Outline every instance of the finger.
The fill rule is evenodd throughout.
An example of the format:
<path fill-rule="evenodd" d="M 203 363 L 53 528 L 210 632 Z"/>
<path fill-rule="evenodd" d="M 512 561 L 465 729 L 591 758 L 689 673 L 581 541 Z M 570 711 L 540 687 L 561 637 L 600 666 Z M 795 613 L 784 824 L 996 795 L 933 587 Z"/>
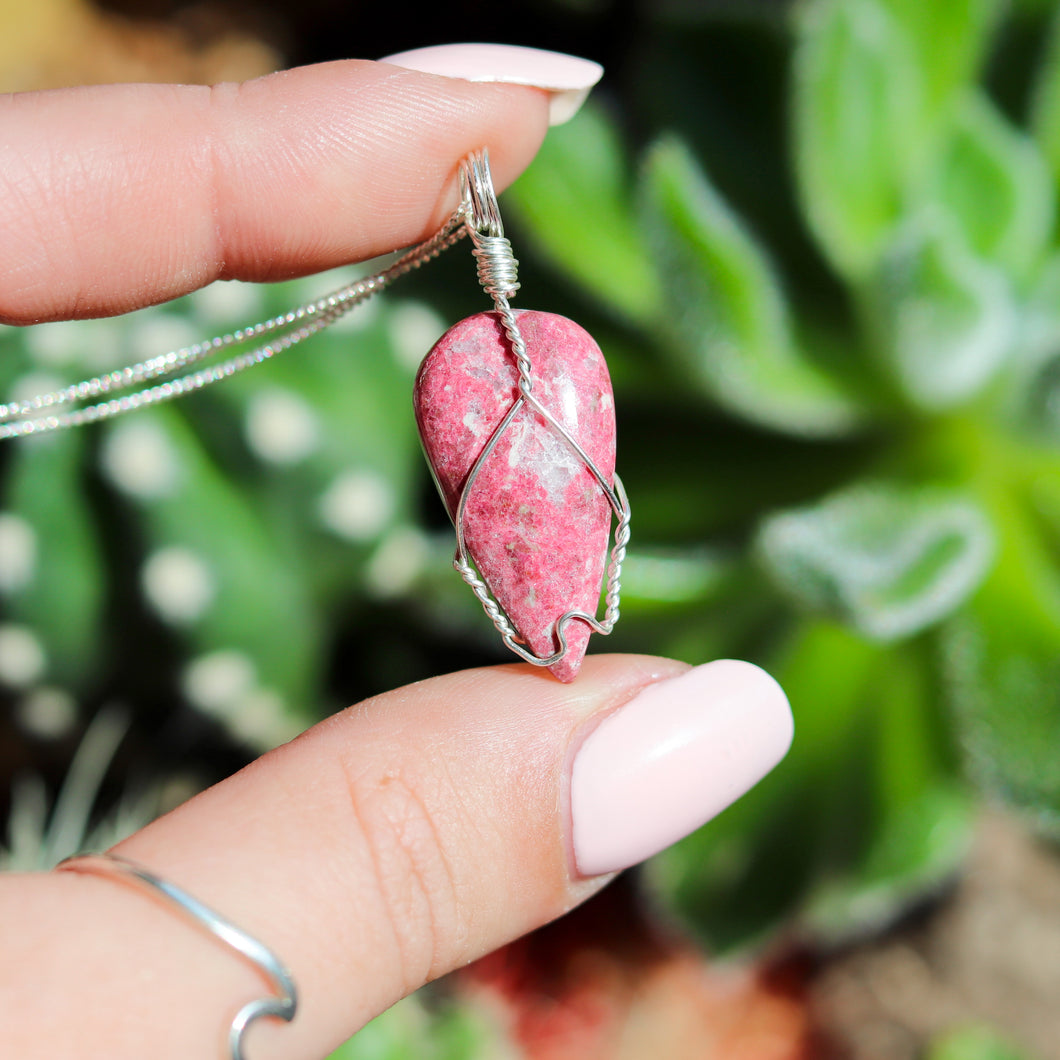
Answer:
<path fill-rule="evenodd" d="M 322 1057 L 378 1011 L 424 983 L 561 914 L 602 886 L 611 872 L 649 855 L 720 810 L 780 760 L 791 737 L 790 712 L 775 682 L 747 663 L 721 662 L 691 670 L 663 659 L 615 656 L 588 658 L 577 682 L 565 686 L 523 665 L 464 672 L 380 696 L 329 720 L 139 833 L 118 848 L 251 931 L 283 958 L 299 987 L 302 1007 L 293 1025 L 262 1022 L 248 1034 L 248 1052 L 257 1059 Z M 244 1001 L 263 992 L 254 974 L 210 938 L 112 880 L 70 873 L 48 875 L 10 921 L 19 881 L 8 881 L 2 929 L 8 965 L 28 984 L 5 1008 L 36 1029 L 46 1026 L 48 1051 L 14 1031 L 20 1057 L 85 1055 L 83 1042 L 102 1042 L 108 1060 L 140 1056 L 147 1040 L 154 1058 L 214 1056 L 228 1019 Z M 73 1025 L 43 1018 L 54 997 L 61 997 Z M 60 938 L 68 944 L 63 960 L 54 952 Z"/>
<path fill-rule="evenodd" d="M 23 323 L 66 317 L 111 314 L 174 297 L 220 278 L 275 280 L 373 256 L 416 242 L 434 231 L 456 205 L 456 166 L 473 149 L 488 147 L 497 186 L 504 187 L 530 162 L 547 128 L 549 99 L 545 92 L 517 85 L 472 83 L 371 62 L 347 61 L 289 70 L 240 85 L 198 86 L 114 85 L 0 97 L 0 321 Z"/>

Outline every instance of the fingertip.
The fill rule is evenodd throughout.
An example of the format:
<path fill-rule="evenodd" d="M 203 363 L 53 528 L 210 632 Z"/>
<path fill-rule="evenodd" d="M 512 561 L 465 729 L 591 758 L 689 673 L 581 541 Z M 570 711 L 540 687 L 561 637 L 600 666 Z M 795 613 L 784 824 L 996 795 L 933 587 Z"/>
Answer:
<path fill-rule="evenodd" d="M 458 162 L 473 150 L 489 148 L 497 189 L 504 189 L 533 159 L 548 126 L 548 98 L 540 89 L 512 84 L 466 82 L 367 61 L 349 60 L 279 72 L 235 87 L 111 85 L 9 97 L 0 115 L 0 188 L 14 192 L 0 198 L 5 254 L 0 264 L 0 320 L 19 323 L 118 313 L 179 296 L 222 277 L 269 282 L 379 256 L 432 235 L 458 203 Z"/>
<path fill-rule="evenodd" d="M 603 74 L 603 68 L 594 61 L 563 53 L 507 44 L 464 43 L 432 46 L 390 55 L 379 61 L 416 70 L 474 82 L 495 82 L 526 85 L 540 89 L 547 93 L 550 125 L 561 125 L 573 118 Z"/>
<path fill-rule="evenodd" d="M 512 84 L 478 84 L 364 60 L 345 60 L 279 72 L 239 88 L 219 121 L 220 165 L 217 204 L 226 277 L 266 280 L 369 258 L 421 241 L 434 233 L 459 204 L 459 162 L 474 150 L 489 149 L 495 187 L 501 192 L 530 164 L 547 131 L 548 99 L 540 90 Z M 284 125 L 277 125 L 277 98 L 283 102 Z M 255 184 L 248 195 L 247 170 L 255 172 Z"/>
<path fill-rule="evenodd" d="M 280 955 L 295 977 L 305 1004 L 303 1017 L 290 1027 L 264 1028 L 254 1050 L 264 1057 L 325 1050 L 405 992 L 566 912 L 606 884 L 608 867 L 571 862 L 565 792 L 573 748 L 599 717 L 602 732 L 613 719 L 647 703 L 654 689 L 678 688 L 680 700 L 697 695 L 680 683 L 695 672 L 677 661 L 646 656 L 588 656 L 577 680 L 563 685 L 542 669 L 521 663 L 454 673 L 383 694 L 335 716 L 131 838 L 121 851 L 235 920 Z M 622 769 L 622 759 L 603 756 L 604 768 Z"/>
<path fill-rule="evenodd" d="M 579 746 L 570 773 L 571 856 L 578 872 L 588 877 L 618 871 L 648 858 L 706 823 L 754 786 L 784 758 L 793 737 L 793 722 L 788 700 L 777 682 L 758 666 L 734 660 L 720 660 L 644 686 L 635 697 L 593 728 Z"/>

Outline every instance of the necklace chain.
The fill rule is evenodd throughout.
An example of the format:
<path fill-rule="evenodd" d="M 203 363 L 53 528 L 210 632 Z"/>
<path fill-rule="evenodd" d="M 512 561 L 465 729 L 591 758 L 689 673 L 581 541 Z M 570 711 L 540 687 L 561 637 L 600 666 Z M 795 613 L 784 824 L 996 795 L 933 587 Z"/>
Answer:
<path fill-rule="evenodd" d="M 398 279 L 441 254 L 467 234 L 465 208 L 462 204 L 436 234 L 404 254 L 386 269 L 345 286 L 317 300 L 287 312 L 280 316 L 28 399 L 0 405 L 0 439 L 35 435 L 95 422 L 172 399 L 203 388 L 271 358 L 316 334 Z M 218 362 L 173 378 L 166 379 L 225 350 L 251 343 L 267 336 L 276 336 L 267 342 Z M 120 393 L 154 380 L 166 380 L 130 393 Z M 65 407 L 103 397 L 102 401 L 76 408 Z"/>

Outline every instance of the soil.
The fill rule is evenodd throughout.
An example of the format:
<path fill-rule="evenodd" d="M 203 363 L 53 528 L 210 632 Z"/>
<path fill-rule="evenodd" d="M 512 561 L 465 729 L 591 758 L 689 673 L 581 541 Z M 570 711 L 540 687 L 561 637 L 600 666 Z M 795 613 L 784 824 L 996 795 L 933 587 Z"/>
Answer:
<path fill-rule="evenodd" d="M 989 1024 L 1026 1053 L 1028 1060 L 1060 1060 L 1060 861 L 1055 850 L 1034 839 L 1020 823 L 1000 811 L 986 811 L 981 819 L 969 865 L 949 896 L 929 912 L 879 938 L 827 960 L 811 983 L 809 1001 L 815 1023 L 828 1031 L 847 1060 L 916 1060 L 933 1038 L 951 1028 L 969 1024 Z"/>
<path fill-rule="evenodd" d="M 983 812 L 969 863 L 947 894 L 877 937 L 828 954 L 785 948 L 749 965 L 712 961 L 652 916 L 630 873 L 572 914 L 472 965 L 452 982 L 460 999 L 484 1009 L 524 1060 L 631 1060 L 664 1056 L 669 1060 L 920 1060 L 942 1034 L 971 1025 L 988 1026 L 1028 1060 L 1060 1059 L 1060 859 L 1013 818 L 996 810 Z"/>

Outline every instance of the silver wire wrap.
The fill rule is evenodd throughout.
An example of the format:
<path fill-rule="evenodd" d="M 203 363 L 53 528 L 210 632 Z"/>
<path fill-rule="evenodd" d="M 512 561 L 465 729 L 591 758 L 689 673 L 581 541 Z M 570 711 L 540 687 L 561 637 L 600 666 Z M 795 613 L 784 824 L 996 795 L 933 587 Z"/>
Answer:
<path fill-rule="evenodd" d="M 566 630 L 571 621 L 581 620 L 595 632 L 606 635 L 612 631 L 620 614 L 621 571 L 630 538 L 631 510 L 620 477 L 615 473 L 612 486 L 571 433 L 533 396 L 533 366 L 508 299 L 518 290 L 517 265 L 510 242 L 506 239 L 489 168 L 488 151 L 475 152 L 462 162 L 460 172 L 464 215 L 482 287 L 489 294 L 500 317 L 517 367 L 519 394 L 473 464 L 463 486 L 453 520 L 457 539 L 454 567 L 476 595 L 507 647 L 522 659 L 534 665 L 549 667 L 563 660 L 568 648 Z M 569 610 L 559 617 L 553 626 L 556 651 L 550 656 L 540 656 L 528 649 L 523 639 L 474 566 L 466 546 L 464 525 L 468 500 L 478 473 L 519 411 L 526 407 L 532 408 L 569 447 L 590 472 L 606 498 L 617 521 L 606 574 L 603 619 L 579 610 Z"/>
<path fill-rule="evenodd" d="M 103 420 L 191 393 L 276 356 L 331 324 L 395 280 L 431 260 L 469 234 L 480 283 L 499 314 L 517 366 L 519 395 L 479 456 L 465 482 L 454 519 L 457 541 L 454 567 L 472 589 L 507 646 L 522 659 L 538 666 L 550 666 L 562 660 L 567 650 L 566 628 L 572 620 L 584 621 L 595 633 L 610 634 L 619 616 L 622 566 L 630 537 L 630 505 L 617 472 L 610 484 L 582 447 L 533 395 L 533 367 L 509 300 L 519 288 L 517 262 L 504 231 L 486 149 L 469 155 L 460 165 L 461 205 L 434 236 L 404 254 L 388 268 L 275 318 L 23 401 L 0 405 L 0 439 L 35 435 Z M 603 492 L 617 521 L 606 574 L 603 618 L 573 609 L 561 615 L 554 627 L 556 651 L 548 657 L 533 654 L 474 567 L 463 536 L 466 500 L 481 468 L 512 421 L 525 405 L 538 414 L 586 466 Z M 268 336 L 277 338 L 221 362 L 133 392 L 67 411 L 50 411 L 126 390 L 156 379 L 165 379 L 222 351 Z"/>
<path fill-rule="evenodd" d="M 247 1027 L 255 1020 L 267 1016 L 291 1022 L 297 1011 L 297 993 L 292 977 L 275 955 L 260 941 L 248 934 L 180 888 L 128 859 L 109 853 L 75 855 L 59 863 L 57 870 L 87 873 L 128 881 L 153 894 L 158 895 L 208 933 L 251 963 L 269 983 L 275 994 L 271 996 L 250 1001 L 241 1008 L 231 1022 L 228 1038 L 230 1060 L 245 1060 L 242 1044 Z"/>

